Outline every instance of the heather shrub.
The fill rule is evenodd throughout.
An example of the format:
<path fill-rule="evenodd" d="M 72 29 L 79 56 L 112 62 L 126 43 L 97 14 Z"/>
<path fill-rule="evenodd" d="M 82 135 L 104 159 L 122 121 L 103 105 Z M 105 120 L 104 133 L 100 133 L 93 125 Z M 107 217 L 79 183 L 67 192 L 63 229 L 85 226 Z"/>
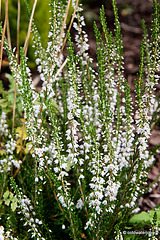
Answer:
<path fill-rule="evenodd" d="M 154 14 L 152 18 L 151 39 L 149 39 L 143 20 L 143 33 L 144 37 L 141 46 L 141 57 L 138 77 L 135 81 L 136 109 L 137 120 L 133 116 L 133 105 L 129 86 L 124 76 L 122 38 L 115 0 L 112 1 L 115 20 L 115 29 L 112 33 L 107 27 L 104 6 L 100 11 L 100 18 L 103 32 L 102 34 L 94 22 L 94 28 L 97 45 L 97 62 L 98 72 L 92 68 L 92 60 L 88 54 L 89 45 L 87 35 L 84 29 L 85 24 L 81 6 L 78 2 L 72 0 L 73 12 L 70 25 L 66 25 L 67 18 L 70 1 L 51 0 L 50 6 L 51 16 L 47 47 L 43 48 L 41 38 L 33 19 L 31 29 L 33 36 L 33 45 L 35 61 L 42 83 L 41 91 L 36 90 L 32 82 L 32 74 L 27 64 L 26 48 L 20 48 L 20 62 L 17 62 L 16 50 L 10 48 L 6 38 L 4 38 L 4 48 L 7 52 L 11 71 L 10 82 L 14 81 L 12 98 L 8 98 L 7 93 L 3 88 L 1 92 L 3 99 L 1 106 L 0 133 L 1 142 L 0 161 L 0 182 L 1 186 L 0 211 L 1 222 L 0 233 L 1 239 L 127 239 L 126 231 L 130 219 L 138 210 L 137 200 L 145 191 L 147 174 L 154 162 L 154 151 L 148 151 L 148 140 L 151 134 L 156 99 L 153 93 L 156 84 L 159 78 L 157 74 L 160 65 L 159 56 L 159 11 L 160 7 L 156 0 L 153 1 Z M 159 212 L 155 211 L 150 222 L 150 235 L 142 235 L 142 239 L 155 239 L 158 232 Z M 72 23 L 76 32 L 75 39 L 71 39 L 70 28 Z M 3 103 L 13 100 L 13 108 L 3 107 Z M 68 57 L 64 57 L 63 50 L 67 40 Z M 72 47 L 75 41 L 76 48 Z M 1 25 L 1 34 L 3 29 Z"/>

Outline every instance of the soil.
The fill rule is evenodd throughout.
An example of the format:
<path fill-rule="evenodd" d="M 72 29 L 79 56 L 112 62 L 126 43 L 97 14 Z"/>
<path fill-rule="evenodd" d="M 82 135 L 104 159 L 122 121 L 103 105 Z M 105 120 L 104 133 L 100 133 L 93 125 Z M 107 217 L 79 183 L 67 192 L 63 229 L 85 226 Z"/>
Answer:
<path fill-rule="evenodd" d="M 152 0 L 117 0 L 117 3 L 119 11 L 119 20 L 120 20 L 123 38 L 124 56 L 125 77 L 130 85 L 131 89 L 132 96 L 134 97 L 134 80 L 137 76 L 140 60 L 140 47 L 142 39 L 142 35 L 141 20 L 145 18 L 147 28 L 149 29 L 151 25 L 152 4 Z M 84 14 L 86 18 L 87 26 L 86 30 L 88 34 L 90 47 L 89 54 L 94 59 L 93 65 L 96 69 L 96 44 L 94 35 L 93 30 L 93 19 L 97 22 L 98 27 L 100 27 L 100 23 L 98 19 L 100 7 L 100 4 L 104 2 L 107 19 L 109 29 L 113 30 L 114 26 L 114 19 L 111 2 L 109 1 L 99 1 L 99 4 L 94 1 L 95 3 L 91 5 L 85 5 Z M 144 210 L 146 211 L 151 209 L 157 206 L 160 202 L 160 154 L 156 153 L 155 157 L 156 161 L 149 174 L 148 175 L 148 183 L 146 189 L 151 184 L 153 185 L 150 189 L 144 196 L 139 199 L 139 205 L 142 211 Z M 152 149 L 156 144 L 160 145 L 160 123 L 154 130 L 149 143 L 149 148 Z M 8 88 L 8 82 L 4 75 L 5 71 L 10 71 L 5 66 L 5 62 L 7 65 L 7 57 L 4 52 L 3 58 L 5 61 L 0 76 L 6 89 Z M 160 96 L 160 82 L 156 86 L 156 95 Z M 88 13 L 93 13 L 89 16 Z M 157 118 L 160 118 L 157 113 Z"/>

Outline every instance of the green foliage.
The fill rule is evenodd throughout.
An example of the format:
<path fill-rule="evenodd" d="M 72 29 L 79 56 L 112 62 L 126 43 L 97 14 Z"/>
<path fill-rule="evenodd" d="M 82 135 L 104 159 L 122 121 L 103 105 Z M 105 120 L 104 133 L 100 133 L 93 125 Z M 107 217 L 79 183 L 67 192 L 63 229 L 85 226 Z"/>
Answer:
<path fill-rule="evenodd" d="M 124 231 L 124 239 L 127 240 L 137 239 L 138 236 L 138 239 L 155 239 L 154 236 L 155 238 L 158 234 L 158 226 L 160 226 L 160 209 L 157 205 L 156 209 L 151 210 L 148 212 L 146 212 L 142 211 L 141 213 L 133 215 L 130 219 L 127 226 Z M 150 236 L 151 238 L 148 237 Z"/>
<path fill-rule="evenodd" d="M 18 199 L 14 196 L 12 192 L 6 191 L 3 195 L 4 203 L 4 204 L 8 206 L 10 205 L 12 206 L 10 206 L 12 211 L 14 212 L 16 210 L 17 206 Z M 2 199 L 0 203 L 1 205 L 3 203 Z"/>
<path fill-rule="evenodd" d="M 157 222 L 159 226 L 160 222 L 160 209 L 156 208 L 156 211 L 155 209 L 148 211 L 150 212 L 145 212 L 143 211 L 139 214 L 134 215 L 129 221 L 129 223 L 136 226 L 137 227 L 138 225 L 142 225 L 140 226 L 143 227 L 147 225 L 150 226 L 151 222 L 152 224 L 153 217 L 156 212 L 157 216 Z"/>
<path fill-rule="evenodd" d="M 0 83 L 0 93 L 2 96 L 0 100 L 0 108 L 1 112 L 3 111 L 7 114 L 11 113 L 13 109 L 14 102 L 15 88 L 15 80 L 12 75 L 6 73 L 5 75 L 6 77 L 9 81 L 9 90 L 4 90 L 3 85 L 1 80 Z M 16 110 L 17 117 L 21 115 L 22 115 L 22 106 L 20 100 L 20 96 L 18 96 L 16 97 L 17 111 Z"/>

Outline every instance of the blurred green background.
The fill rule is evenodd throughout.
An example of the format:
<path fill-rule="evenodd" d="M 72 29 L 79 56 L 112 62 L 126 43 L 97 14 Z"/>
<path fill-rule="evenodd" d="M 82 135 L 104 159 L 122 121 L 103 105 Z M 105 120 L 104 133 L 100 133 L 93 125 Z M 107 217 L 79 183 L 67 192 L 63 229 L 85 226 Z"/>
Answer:
<path fill-rule="evenodd" d="M 40 34 L 42 38 L 42 42 L 45 48 L 47 41 L 47 37 L 50 26 L 49 25 L 49 10 L 50 8 L 48 4 L 50 0 L 46 0 L 44 1 L 37 1 L 37 4 L 34 19 Z M 9 7 L 8 11 L 9 17 L 10 32 L 12 44 L 12 47 L 16 46 L 17 36 L 17 15 L 18 1 L 16 0 L 10 0 L 9 3 Z M 29 19 L 28 13 L 25 5 L 23 0 L 21 0 L 21 4 L 20 25 L 20 35 L 19 42 L 20 46 L 24 46 L 25 39 L 27 34 Z M 28 56 L 30 60 L 29 64 L 32 69 L 35 66 L 34 61 L 33 49 L 31 48 L 32 42 L 30 38 L 28 53 Z M 2 20 L 4 20 L 5 10 L 5 0 L 2 0 Z M 31 10 L 33 5 L 34 0 L 28 0 L 29 5 Z"/>
<path fill-rule="evenodd" d="M 45 48 L 47 43 L 47 38 L 50 26 L 48 23 L 49 23 L 49 8 L 50 10 L 49 4 L 50 0 L 38 0 L 37 3 L 36 9 L 34 17 L 35 23 L 38 29 L 42 39 L 42 43 Z M 9 0 L 9 22 L 12 47 L 16 47 L 17 35 L 17 18 L 18 0 Z M 21 5 L 20 24 L 20 37 L 19 42 L 20 46 L 24 46 L 25 39 L 27 34 L 29 19 L 26 7 L 23 0 L 20 1 Z M 98 7 L 102 5 L 103 4 L 105 5 L 111 2 L 111 0 L 80 0 L 80 1 L 83 5 L 85 12 L 88 8 L 92 9 L 92 7 Z M 35 67 L 33 50 L 31 46 L 32 46 L 32 42 L 31 37 L 29 43 L 28 55 L 29 61 L 28 63 L 30 68 L 34 69 Z M 2 0 L 2 20 L 4 20 L 5 14 L 5 0 Z M 87 18 L 88 16 L 87 22 L 90 21 L 92 22 L 95 17 L 96 19 L 96 16 L 91 14 L 90 16 L 88 13 Z M 31 10 L 33 5 L 34 0 L 28 0 L 29 5 Z M 71 10 L 69 15 L 71 16 Z"/>

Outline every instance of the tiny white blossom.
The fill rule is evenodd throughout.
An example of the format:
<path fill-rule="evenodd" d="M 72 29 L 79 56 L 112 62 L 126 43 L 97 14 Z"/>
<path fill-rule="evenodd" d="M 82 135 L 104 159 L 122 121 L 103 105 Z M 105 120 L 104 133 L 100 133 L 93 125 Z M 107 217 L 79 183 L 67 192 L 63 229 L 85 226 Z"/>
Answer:
<path fill-rule="evenodd" d="M 82 208 L 84 205 L 83 201 L 80 199 L 77 201 L 76 208 L 78 209 L 82 209 Z"/>

